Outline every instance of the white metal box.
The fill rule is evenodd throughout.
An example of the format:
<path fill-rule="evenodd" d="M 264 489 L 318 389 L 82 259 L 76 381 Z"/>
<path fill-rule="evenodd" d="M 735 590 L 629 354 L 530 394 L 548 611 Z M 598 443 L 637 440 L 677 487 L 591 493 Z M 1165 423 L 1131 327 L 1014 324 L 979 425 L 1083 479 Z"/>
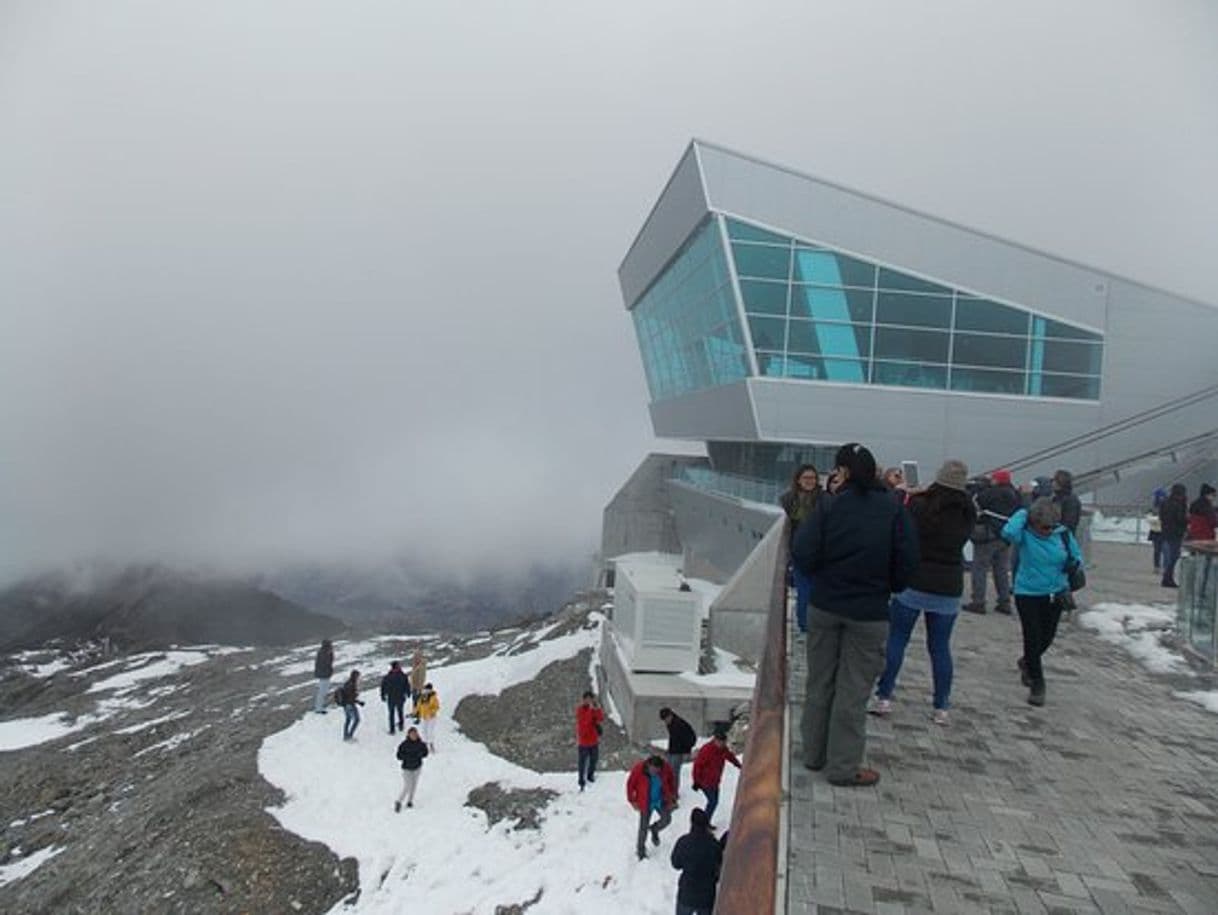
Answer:
<path fill-rule="evenodd" d="M 701 598 L 696 592 L 679 590 L 683 579 L 670 565 L 619 563 L 617 567 L 614 594 L 613 627 L 627 666 L 633 672 L 674 673 L 697 670 L 701 643 Z"/>

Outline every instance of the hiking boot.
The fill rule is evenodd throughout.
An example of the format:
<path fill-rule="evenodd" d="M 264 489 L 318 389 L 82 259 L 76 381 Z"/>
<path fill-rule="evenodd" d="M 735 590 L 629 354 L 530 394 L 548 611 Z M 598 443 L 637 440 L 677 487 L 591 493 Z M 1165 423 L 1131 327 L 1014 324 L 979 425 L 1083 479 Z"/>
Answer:
<path fill-rule="evenodd" d="M 877 771 L 868 768 L 864 768 L 859 770 L 851 776 L 843 779 L 829 779 L 829 784 L 840 787 L 870 787 L 876 785 L 880 779 L 880 775 Z"/>
<path fill-rule="evenodd" d="M 949 726 L 949 714 L 947 709 L 935 709 L 931 718 L 933 723 L 940 726 Z"/>
<path fill-rule="evenodd" d="M 886 717 L 891 713 L 892 707 L 892 703 L 890 699 L 883 698 L 876 696 L 868 709 L 869 714 L 880 717 Z"/>
<path fill-rule="evenodd" d="M 1045 683 L 1041 683 L 1033 684 L 1027 699 L 1028 704 L 1039 707 L 1044 706 L 1046 695 Z"/>
<path fill-rule="evenodd" d="M 1021 684 L 1026 687 L 1030 687 L 1032 683 L 1031 679 L 1027 671 L 1027 667 L 1025 659 L 1021 657 L 1017 662 L 1017 666 L 1020 672 Z"/>
<path fill-rule="evenodd" d="M 987 612 L 986 608 L 983 602 L 972 602 L 962 605 L 961 610 L 974 614 L 983 615 Z"/>

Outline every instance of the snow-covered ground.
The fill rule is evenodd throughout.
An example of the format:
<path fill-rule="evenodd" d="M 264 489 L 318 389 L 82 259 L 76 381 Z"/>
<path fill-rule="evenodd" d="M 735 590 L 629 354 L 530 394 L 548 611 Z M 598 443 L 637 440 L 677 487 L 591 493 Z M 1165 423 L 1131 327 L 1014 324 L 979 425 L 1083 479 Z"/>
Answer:
<path fill-rule="evenodd" d="M 341 742 L 341 713 L 305 714 L 300 721 L 265 741 L 259 755 L 259 771 L 287 795 L 283 806 L 271 810 L 285 828 L 358 860 L 361 890 L 357 902 L 335 906 L 335 913 L 493 913 L 496 905 L 527 902 L 542 893 L 529 915 L 550 913 L 668 915 L 674 910 L 677 876 L 668 859 L 677 837 L 688 830 L 688 812 L 703 801 L 689 790 L 690 768 L 684 770 L 682 802 L 658 849 L 649 845 L 650 857 L 640 862 L 633 853 L 638 817 L 625 801 L 625 771 L 602 771 L 586 792 L 576 791 L 573 746 L 571 771 L 539 774 L 514 764 L 461 735 L 449 716 L 464 695 L 499 693 L 508 686 L 530 680 L 546 665 L 597 645 L 599 627 L 540 643 L 535 649 L 509 656 L 510 644 L 481 660 L 428 669 L 443 704 L 436 734 L 437 753 L 425 760 L 414 807 L 395 814 L 392 806 L 402 784 L 395 754 L 398 738 L 387 735 L 381 707 L 372 693 L 355 743 Z M 544 810 L 540 830 L 517 830 L 506 820 L 488 828 L 484 812 L 463 805 L 471 789 L 496 781 L 505 789 L 546 788 L 560 793 Z M 344 647 L 344 657 L 363 670 L 382 670 L 390 659 L 375 643 Z M 733 804 L 738 772 L 727 766 L 716 823 L 725 827 Z"/>
<path fill-rule="evenodd" d="M 1090 529 L 1090 538 L 1098 541 L 1128 543 L 1142 543 L 1148 546 L 1149 520 L 1148 516 L 1106 516 L 1098 510 L 1094 510 L 1091 516 Z"/>
<path fill-rule="evenodd" d="M 1101 639 L 1122 647 L 1148 669 L 1157 673 L 1187 673 L 1192 668 L 1180 653 L 1162 643 L 1160 636 L 1175 629 L 1176 610 L 1168 605 L 1125 604 L 1108 602 L 1098 604 L 1080 616 L 1079 623 L 1096 631 Z M 1218 690 L 1185 690 L 1174 693 L 1178 697 L 1200 705 L 1209 711 L 1218 713 Z"/>

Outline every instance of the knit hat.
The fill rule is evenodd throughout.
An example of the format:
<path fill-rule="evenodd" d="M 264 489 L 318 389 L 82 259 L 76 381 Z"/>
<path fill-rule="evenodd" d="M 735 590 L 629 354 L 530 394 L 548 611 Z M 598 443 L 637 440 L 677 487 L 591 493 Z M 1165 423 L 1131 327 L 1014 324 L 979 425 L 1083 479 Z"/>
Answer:
<path fill-rule="evenodd" d="M 994 471 L 991 475 L 992 482 L 996 485 L 1010 485 L 1012 477 L 1011 473 L 1008 469 L 1002 468 Z"/>
<path fill-rule="evenodd" d="M 1202 498 L 1210 494 L 1214 494 L 1216 492 L 1215 487 L 1208 483 L 1203 483 L 1200 489 L 1200 494 Z"/>
<path fill-rule="evenodd" d="M 950 459 L 945 461 L 936 474 L 935 483 L 946 488 L 962 491 L 967 491 L 968 475 L 968 468 L 964 462 L 954 459 Z"/>

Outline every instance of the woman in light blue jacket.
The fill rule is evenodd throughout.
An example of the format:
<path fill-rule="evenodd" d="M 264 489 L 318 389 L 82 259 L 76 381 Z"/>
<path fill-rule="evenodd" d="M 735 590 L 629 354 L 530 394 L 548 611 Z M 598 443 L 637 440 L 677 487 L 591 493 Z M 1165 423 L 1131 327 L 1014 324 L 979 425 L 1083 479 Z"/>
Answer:
<path fill-rule="evenodd" d="M 1001 531 L 1003 539 L 1015 546 L 1018 565 L 1014 586 L 1015 600 L 1021 624 L 1024 652 L 1018 663 L 1024 685 L 1031 687 L 1027 702 L 1035 706 L 1043 706 L 1045 702 L 1045 685 L 1041 657 L 1052 644 L 1063 608 L 1061 597 L 1070 593 L 1067 567 L 1076 564 L 1082 566 L 1081 551 L 1072 533 L 1061 524 L 1058 506 L 1045 496 L 1035 500 L 1029 509 L 1021 509 L 1011 516 Z"/>

